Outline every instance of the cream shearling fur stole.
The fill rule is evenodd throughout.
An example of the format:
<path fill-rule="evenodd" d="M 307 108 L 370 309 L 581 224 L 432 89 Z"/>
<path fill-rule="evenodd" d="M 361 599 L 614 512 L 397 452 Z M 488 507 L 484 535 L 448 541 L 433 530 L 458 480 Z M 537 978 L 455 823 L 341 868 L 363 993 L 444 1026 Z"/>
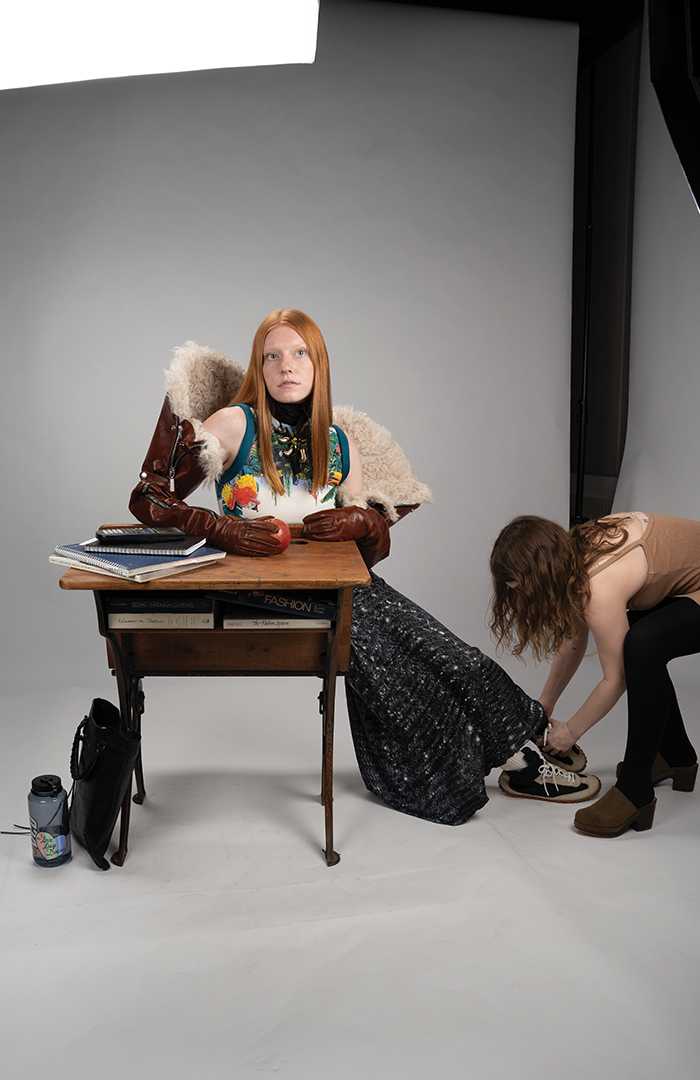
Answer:
<path fill-rule="evenodd" d="M 166 373 L 166 392 L 170 406 L 177 416 L 192 422 L 197 440 L 201 445 L 200 456 L 207 483 L 214 483 L 223 470 L 224 453 L 218 439 L 202 429 L 202 424 L 211 414 L 228 405 L 241 387 L 245 373 L 237 362 L 210 348 L 189 341 L 174 350 L 174 360 Z M 361 496 L 347 497 L 341 486 L 338 490 L 338 504 L 366 506 L 369 502 L 382 505 L 390 522 L 398 520 L 395 506 L 432 502 L 431 490 L 415 477 L 408 459 L 387 429 L 377 424 L 364 414 L 346 406 L 338 406 L 333 409 L 333 419 L 358 446 L 362 463 L 364 489 Z"/>

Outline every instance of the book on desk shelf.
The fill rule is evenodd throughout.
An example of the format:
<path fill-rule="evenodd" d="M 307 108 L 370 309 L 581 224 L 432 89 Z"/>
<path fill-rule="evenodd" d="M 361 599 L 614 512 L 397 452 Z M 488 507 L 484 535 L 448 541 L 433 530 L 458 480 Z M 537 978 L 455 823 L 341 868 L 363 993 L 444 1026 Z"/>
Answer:
<path fill-rule="evenodd" d="M 159 590 L 161 591 L 150 591 L 108 592 L 105 598 L 105 608 L 107 613 L 122 614 L 167 613 L 180 614 L 213 613 L 215 608 L 215 600 L 202 592 L 192 591 Z"/>
<path fill-rule="evenodd" d="M 212 629 L 215 624 L 215 601 L 201 593 L 180 591 L 146 592 L 109 592 L 105 598 L 105 607 L 109 629 L 119 630 L 151 628 L 178 629 Z"/>
<path fill-rule="evenodd" d="M 313 618 L 302 616 L 286 615 L 260 611 L 248 606 L 226 603 L 224 607 L 222 623 L 223 629 L 297 629 L 301 630 L 316 629 L 331 629 L 331 619 Z"/>
<path fill-rule="evenodd" d="M 314 595 L 293 591 L 259 590 L 236 590 L 206 593 L 209 597 L 226 602 L 263 609 L 269 615 L 292 616 L 335 621 L 337 612 L 336 605 L 322 595 Z"/>
<path fill-rule="evenodd" d="M 107 614 L 107 620 L 108 628 L 114 630 L 147 629 L 214 629 L 214 613 L 197 612 L 193 613 L 179 612 L 143 612 L 137 613 L 121 612 Z"/>
<path fill-rule="evenodd" d="M 79 544 L 57 545 L 49 559 L 50 562 L 99 574 L 126 579 L 139 583 L 184 572 L 192 568 L 224 558 L 226 553 L 215 548 L 205 547 L 198 548 L 192 555 L 184 555 L 173 557 L 159 555 L 109 554 L 104 553 L 96 554 L 88 552 Z"/>

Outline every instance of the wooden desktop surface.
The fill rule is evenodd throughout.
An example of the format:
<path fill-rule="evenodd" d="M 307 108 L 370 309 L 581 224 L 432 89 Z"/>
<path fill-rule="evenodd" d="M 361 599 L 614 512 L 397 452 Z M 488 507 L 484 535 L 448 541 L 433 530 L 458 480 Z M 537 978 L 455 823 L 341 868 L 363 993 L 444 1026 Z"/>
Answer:
<path fill-rule="evenodd" d="M 67 590 L 120 591 L 126 590 L 157 591 L 214 589 L 219 590 L 285 589 L 298 590 L 338 589 L 355 586 L 368 586 L 371 579 L 354 541 L 330 543 L 310 541 L 293 541 L 289 548 L 280 555 L 256 558 L 227 554 L 225 558 L 184 572 L 140 584 L 126 579 L 70 568 L 60 579 L 60 587 Z"/>

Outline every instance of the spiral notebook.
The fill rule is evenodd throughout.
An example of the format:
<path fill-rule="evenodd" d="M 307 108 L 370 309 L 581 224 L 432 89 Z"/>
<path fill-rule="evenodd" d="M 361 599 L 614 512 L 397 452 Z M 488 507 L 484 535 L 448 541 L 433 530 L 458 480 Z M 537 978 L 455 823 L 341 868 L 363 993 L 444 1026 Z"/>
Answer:
<path fill-rule="evenodd" d="M 200 547 L 191 555 L 184 555 L 171 558 L 160 555 L 112 554 L 92 554 L 86 551 L 82 544 L 57 545 L 48 561 L 54 563 L 110 576 L 123 578 L 140 583 L 160 577 L 174 575 L 198 566 L 224 558 L 226 553 L 211 547 Z"/>

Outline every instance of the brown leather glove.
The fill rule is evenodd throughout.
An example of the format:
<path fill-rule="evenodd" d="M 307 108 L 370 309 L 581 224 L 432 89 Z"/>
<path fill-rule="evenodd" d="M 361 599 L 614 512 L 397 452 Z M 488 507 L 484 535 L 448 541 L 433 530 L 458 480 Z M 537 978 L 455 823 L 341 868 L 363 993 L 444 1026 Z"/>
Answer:
<path fill-rule="evenodd" d="M 181 529 L 189 536 L 203 536 L 211 546 L 239 555 L 248 556 L 264 556 L 277 554 L 280 546 L 280 540 L 272 516 L 253 519 L 217 515 L 209 509 L 193 507 L 175 497 L 166 485 L 146 483 L 135 490 L 130 503 L 130 511 L 141 523 L 152 526 L 175 526 Z"/>
<path fill-rule="evenodd" d="M 264 556 L 277 554 L 281 545 L 281 539 L 278 533 L 278 528 L 271 515 L 260 519 L 220 517 L 212 530 L 217 539 L 209 538 L 211 543 L 231 553 L 247 556 Z"/>
<path fill-rule="evenodd" d="M 325 542 L 355 540 L 365 563 L 369 568 L 388 556 L 390 548 L 389 528 L 383 516 L 372 508 L 350 506 L 325 510 L 306 516 L 303 520 L 304 525 L 302 536 L 307 539 Z"/>
<path fill-rule="evenodd" d="M 234 554 L 248 556 L 275 555 L 281 545 L 271 518 L 249 519 L 218 515 L 210 509 L 188 505 L 184 500 L 205 478 L 199 458 L 199 447 L 192 424 L 174 415 L 166 397 L 152 441 L 142 466 L 140 481 L 132 492 L 129 507 L 131 513 L 142 523 L 151 526 L 174 526 L 183 530 L 188 536 L 203 537 L 213 546 Z"/>

